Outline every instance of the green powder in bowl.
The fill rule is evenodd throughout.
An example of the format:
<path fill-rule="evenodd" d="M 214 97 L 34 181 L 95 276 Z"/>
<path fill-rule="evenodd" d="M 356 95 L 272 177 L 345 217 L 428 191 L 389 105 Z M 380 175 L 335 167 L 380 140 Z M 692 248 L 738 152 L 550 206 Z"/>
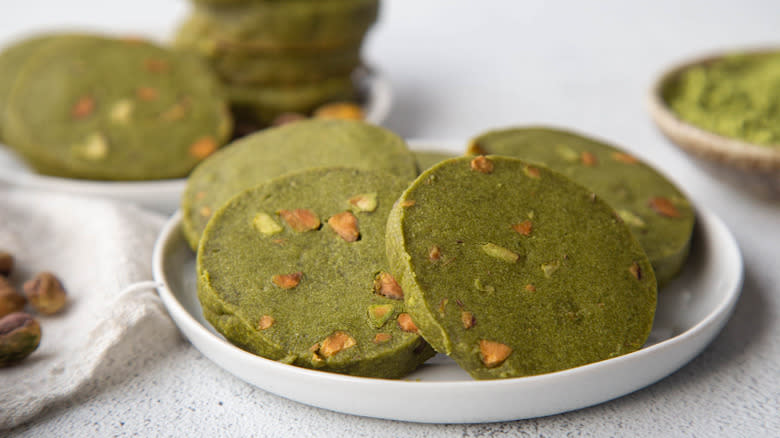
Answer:
<path fill-rule="evenodd" d="M 780 148 L 780 51 L 735 53 L 685 69 L 669 82 L 663 90 L 663 98 L 679 118 L 698 127 L 723 136 L 769 147 Z"/>

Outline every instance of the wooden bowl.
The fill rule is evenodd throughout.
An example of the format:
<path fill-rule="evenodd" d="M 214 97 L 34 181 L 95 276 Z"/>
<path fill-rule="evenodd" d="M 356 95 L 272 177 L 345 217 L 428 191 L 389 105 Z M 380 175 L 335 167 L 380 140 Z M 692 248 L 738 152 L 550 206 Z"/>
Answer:
<path fill-rule="evenodd" d="M 691 67 L 711 63 L 722 58 L 725 54 L 716 54 L 680 63 L 663 72 L 652 86 L 648 96 L 648 109 L 653 120 L 662 133 L 675 144 L 692 156 L 698 159 L 699 163 L 718 176 L 739 186 L 750 190 L 762 197 L 773 199 L 780 199 L 780 145 L 763 146 L 720 135 L 695 126 L 679 118 L 671 109 L 663 97 L 663 91 L 681 72 Z M 740 53 L 760 53 L 777 52 L 778 48 L 744 51 Z"/>

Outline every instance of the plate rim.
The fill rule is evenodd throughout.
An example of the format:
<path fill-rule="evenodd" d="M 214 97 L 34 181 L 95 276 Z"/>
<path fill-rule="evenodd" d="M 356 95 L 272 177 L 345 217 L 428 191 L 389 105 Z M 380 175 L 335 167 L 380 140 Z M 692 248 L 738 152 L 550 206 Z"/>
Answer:
<path fill-rule="evenodd" d="M 721 243 L 730 248 L 726 256 L 736 262 L 729 277 L 735 279 L 734 283 L 722 286 L 728 289 L 712 311 L 687 330 L 663 341 L 626 355 L 570 369 L 541 375 L 494 380 L 430 381 L 394 380 L 351 376 L 308 369 L 285 364 L 260 357 L 236 347 L 213 333 L 196 319 L 175 296 L 166 282 L 164 258 L 169 242 L 173 241 L 180 225 L 182 212 L 178 211 L 166 222 L 155 243 L 153 254 L 153 275 L 165 307 L 187 339 L 205 356 L 217 365 L 245 382 L 264 390 L 298 402 L 339 412 L 378 418 L 427 423 L 475 423 L 514 420 L 556 414 L 595 405 L 625 395 L 654 383 L 676 371 L 695 357 L 716 337 L 728 320 L 740 296 L 744 275 L 744 262 L 736 240 L 726 224 L 710 210 L 695 204 L 697 220 L 706 229 L 707 237 L 716 234 L 724 239 Z M 227 355 L 262 365 L 264 372 L 283 373 L 301 381 L 315 381 L 320 384 L 346 384 L 371 387 L 381 384 L 383 388 L 423 397 L 432 392 L 474 396 L 483 391 L 514 391 L 517 386 L 545 386 L 560 380 L 576 382 L 589 374 L 603 372 L 605 363 L 616 364 L 610 368 L 618 367 L 623 363 L 641 364 L 647 356 L 653 356 L 694 344 L 697 348 L 677 354 L 660 372 L 642 380 L 628 391 L 620 390 L 577 405 L 554 409 L 543 409 L 532 415 L 508 415 L 455 418 L 445 415 L 408 414 L 402 415 L 388 415 L 366 412 L 365 407 L 334 407 L 328 404 L 304 400 L 252 382 L 215 360 L 199 346 L 201 342 L 207 343 L 209 349 L 217 348 Z M 194 333 L 202 338 L 195 340 L 190 333 Z"/>

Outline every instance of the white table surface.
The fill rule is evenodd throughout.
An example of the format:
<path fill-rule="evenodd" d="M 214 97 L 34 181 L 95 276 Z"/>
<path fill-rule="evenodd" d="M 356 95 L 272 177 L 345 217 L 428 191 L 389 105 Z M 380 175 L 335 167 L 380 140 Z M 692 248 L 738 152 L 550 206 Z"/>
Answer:
<path fill-rule="evenodd" d="M 9 432 L 15 436 L 285 436 L 297 437 L 602 436 L 780 436 L 780 208 L 780 202 L 761 201 L 708 175 L 670 144 L 653 127 L 644 108 L 644 96 L 654 75 L 673 61 L 712 50 L 780 43 L 780 1 L 751 1 L 548 1 L 384 0 L 381 19 L 366 44 L 365 57 L 389 76 L 395 91 L 395 106 L 385 125 L 408 138 L 465 139 L 488 128 L 533 123 L 567 126 L 623 145 L 687 184 L 685 190 L 724 219 L 738 240 L 745 259 L 745 284 L 736 311 L 722 333 L 704 353 L 673 375 L 648 388 L 604 404 L 556 416 L 506 423 L 474 425 L 424 425 L 355 417 L 301 405 L 254 388 L 217 367 L 184 341 L 163 360 L 145 363 L 134 376 L 118 376 L 114 383 L 89 397 L 79 397 L 44 413 L 32 422 Z M 115 31 L 166 32 L 186 14 L 188 6 L 183 0 L 137 0 L 130 2 L 75 0 L 4 1 L 0 7 L 0 44 L 34 31 L 74 26 Z M 674 158 L 658 162 L 660 153 Z"/>

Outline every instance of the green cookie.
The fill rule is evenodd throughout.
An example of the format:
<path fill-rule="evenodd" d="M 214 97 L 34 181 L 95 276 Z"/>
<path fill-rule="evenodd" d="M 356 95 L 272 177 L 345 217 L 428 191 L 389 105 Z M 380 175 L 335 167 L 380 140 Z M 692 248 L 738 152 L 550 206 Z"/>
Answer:
<path fill-rule="evenodd" d="M 383 170 L 410 182 L 416 175 L 416 168 L 413 156 L 402 139 L 388 130 L 358 121 L 336 120 L 307 120 L 269 129 L 243 138 L 215 154 L 195 169 L 190 176 L 182 200 L 183 226 L 184 234 L 192 247 L 196 248 L 201 235 L 212 213 L 237 193 L 284 174 L 313 167 L 346 166 L 369 170 Z"/>
<path fill-rule="evenodd" d="M 41 37 L 34 37 L 19 44 L 24 45 L 28 43 L 33 46 L 34 52 L 23 61 L 14 72 L 15 78 L 8 86 L 6 93 L 5 111 L 1 114 L 3 118 L 0 124 L 4 126 L 4 141 L 19 154 L 41 174 L 58 175 L 62 172 L 62 168 L 57 161 L 36 156 L 35 151 L 28 146 L 29 140 L 24 130 L 28 129 L 23 125 L 24 120 L 20 119 L 11 109 L 13 97 L 21 83 L 28 81 L 28 70 L 33 66 L 38 66 L 50 59 L 53 64 L 69 62 L 67 59 L 74 50 L 91 50 L 101 44 L 101 39 L 95 35 L 81 34 L 48 34 Z M 48 98 L 47 92 L 41 92 L 40 100 Z M 52 85 L 49 83 L 43 83 L 38 86 Z M 15 135 L 8 134 L 15 131 Z"/>
<path fill-rule="evenodd" d="M 362 40 L 368 30 L 378 17 L 379 0 L 301 0 L 299 1 L 258 2 L 235 6 L 213 7 L 198 4 L 192 14 L 190 20 L 198 22 L 198 33 L 208 35 L 214 39 L 239 42 L 248 40 L 286 47 L 294 47 L 312 45 L 338 45 Z"/>
<path fill-rule="evenodd" d="M 243 192 L 233 198 L 214 215 L 204 233 L 198 251 L 198 294 L 206 319 L 231 342 L 260 356 L 303 367 L 362 376 L 396 378 L 406 375 L 435 353 L 420 337 L 404 311 L 402 291 L 388 274 L 384 248 L 385 221 L 394 201 L 406 185 L 406 180 L 390 174 L 339 168 L 309 170 L 279 178 Z"/>
<path fill-rule="evenodd" d="M 530 127 L 499 130 L 485 133 L 473 139 L 468 152 L 495 154 L 515 157 L 545 165 L 560 172 L 592 190 L 614 208 L 642 245 L 652 263 L 660 288 L 666 284 L 679 273 L 687 257 L 695 218 L 694 210 L 685 195 L 671 182 L 651 167 L 619 149 L 589 138 L 564 131 L 545 128 Z"/>
<path fill-rule="evenodd" d="M 180 49 L 191 50 L 206 58 L 221 77 L 228 83 L 241 84 L 290 84 L 304 82 L 311 82 L 335 76 L 347 75 L 361 64 L 360 43 L 319 50 L 303 51 L 254 51 L 236 46 L 225 48 L 210 47 L 202 41 L 188 41 L 180 38 L 176 44 Z"/>
<path fill-rule="evenodd" d="M 232 84 L 227 86 L 230 103 L 234 111 L 239 117 L 267 124 L 282 113 L 293 112 L 308 114 L 323 104 L 336 101 L 352 100 L 356 99 L 356 88 L 351 76 L 345 75 L 308 83 L 273 85 L 240 85 Z"/>
<path fill-rule="evenodd" d="M 224 143 L 229 136 L 232 122 L 218 80 L 198 57 L 172 52 L 144 41 L 112 39 L 95 36 L 83 36 L 78 38 L 61 38 L 47 44 L 22 68 L 9 98 L 4 120 L 4 138 L 38 171 L 56 176 L 110 180 L 142 180 L 181 177 L 187 175 L 194 166 Z"/>
<path fill-rule="evenodd" d="M 656 305 L 656 282 L 652 267 L 638 242 L 610 206 L 589 190 L 548 169 L 508 157 L 459 157 L 442 162 L 421 174 L 399 199 L 388 218 L 386 244 L 391 271 L 404 290 L 406 307 L 424 338 L 438 351 L 448 354 L 477 380 L 524 376 L 558 371 L 622 355 L 640 349 L 650 333 Z"/>

